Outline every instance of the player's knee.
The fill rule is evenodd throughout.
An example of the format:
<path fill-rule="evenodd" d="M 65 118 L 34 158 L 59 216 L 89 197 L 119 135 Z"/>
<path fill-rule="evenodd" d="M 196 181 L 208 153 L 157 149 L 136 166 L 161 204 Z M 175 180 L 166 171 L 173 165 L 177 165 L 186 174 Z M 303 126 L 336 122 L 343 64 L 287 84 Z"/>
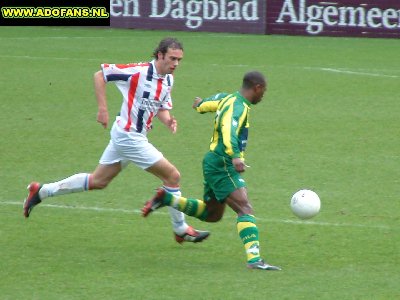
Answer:
<path fill-rule="evenodd" d="M 207 217 L 206 222 L 217 222 L 221 220 L 223 215 L 223 213 L 219 212 L 208 212 L 208 216 Z"/>
<path fill-rule="evenodd" d="M 220 221 L 222 218 L 222 216 L 218 215 L 210 215 L 212 216 L 208 216 L 206 220 L 208 222 L 212 223 Z"/>

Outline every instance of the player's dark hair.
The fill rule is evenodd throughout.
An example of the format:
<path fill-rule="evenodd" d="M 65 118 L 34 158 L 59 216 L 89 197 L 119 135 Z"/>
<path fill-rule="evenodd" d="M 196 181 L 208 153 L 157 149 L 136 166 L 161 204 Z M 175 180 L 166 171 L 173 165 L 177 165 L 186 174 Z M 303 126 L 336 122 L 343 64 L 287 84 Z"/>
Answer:
<path fill-rule="evenodd" d="M 153 57 L 156 59 L 158 58 L 158 53 L 160 52 L 163 54 L 167 53 L 169 47 L 170 48 L 175 49 L 179 49 L 183 51 L 183 46 L 181 42 L 180 42 L 175 38 L 169 37 L 167 37 L 160 41 L 160 42 L 158 46 L 154 51 L 153 53 Z"/>
<path fill-rule="evenodd" d="M 251 71 L 247 73 L 246 73 L 243 78 L 242 88 L 247 89 L 249 89 L 259 84 L 265 86 L 266 84 L 266 80 L 263 74 L 257 71 Z"/>

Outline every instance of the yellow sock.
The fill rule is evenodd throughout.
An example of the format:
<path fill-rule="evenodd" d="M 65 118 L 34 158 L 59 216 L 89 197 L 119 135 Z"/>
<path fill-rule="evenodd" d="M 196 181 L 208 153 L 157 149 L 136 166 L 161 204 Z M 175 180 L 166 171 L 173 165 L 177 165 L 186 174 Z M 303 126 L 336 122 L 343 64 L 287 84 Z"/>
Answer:
<path fill-rule="evenodd" d="M 201 220 L 205 220 L 207 217 L 208 213 L 206 208 L 206 204 L 204 201 L 197 199 L 174 196 L 174 200 L 170 202 L 170 206 L 186 214 L 186 215 L 195 217 Z"/>
<path fill-rule="evenodd" d="M 256 225 L 254 216 L 250 215 L 244 215 L 237 218 L 237 227 L 238 233 L 244 245 L 247 257 L 247 260 L 249 263 L 254 262 L 260 259 L 259 242 L 258 229 Z"/>

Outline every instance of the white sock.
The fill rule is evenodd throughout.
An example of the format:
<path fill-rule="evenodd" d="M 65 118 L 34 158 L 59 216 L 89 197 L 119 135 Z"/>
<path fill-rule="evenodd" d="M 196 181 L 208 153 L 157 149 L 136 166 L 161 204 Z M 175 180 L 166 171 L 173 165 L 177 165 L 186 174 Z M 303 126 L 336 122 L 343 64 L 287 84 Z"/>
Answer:
<path fill-rule="evenodd" d="M 171 222 L 173 227 L 174 232 L 180 235 L 184 234 L 189 226 L 188 225 L 185 220 L 185 214 L 169 206 L 168 208 L 170 213 L 171 218 Z M 163 185 L 163 189 L 172 194 L 179 197 L 181 196 L 181 193 L 179 188 L 175 188 L 164 186 Z"/>
<path fill-rule="evenodd" d="M 80 192 L 88 190 L 89 186 L 89 178 L 90 174 L 86 173 L 80 173 L 71 176 L 60 181 L 52 183 L 44 184 L 43 185 L 39 192 L 39 196 L 42 200 L 48 197 L 50 197 L 67 194 L 71 193 Z"/>

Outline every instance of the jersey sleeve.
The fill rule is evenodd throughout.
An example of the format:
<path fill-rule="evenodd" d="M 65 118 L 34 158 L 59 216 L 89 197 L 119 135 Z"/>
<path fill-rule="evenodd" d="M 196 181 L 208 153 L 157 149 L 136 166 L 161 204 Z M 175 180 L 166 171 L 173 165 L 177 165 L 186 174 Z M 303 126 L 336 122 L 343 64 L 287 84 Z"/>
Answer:
<path fill-rule="evenodd" d="M 140 66 L 140 64 L 101 64 L 101 67 L 103 74 L 105 82 L 116 81 L 128 81 L 129 78 L 134 74 L 138 72 L 139 72 L 138 66 Z"/>
<path fill-rule="evenodd" d="M 198 104 L 196 108 L 196 111 L 200 113 L 213 112 L 217 111 L 218 105 L 220 101 L 228 95 L 230 95 L 227 93 L 218 93 L 218 94 L 205 98 L 200 102 Z"/>

